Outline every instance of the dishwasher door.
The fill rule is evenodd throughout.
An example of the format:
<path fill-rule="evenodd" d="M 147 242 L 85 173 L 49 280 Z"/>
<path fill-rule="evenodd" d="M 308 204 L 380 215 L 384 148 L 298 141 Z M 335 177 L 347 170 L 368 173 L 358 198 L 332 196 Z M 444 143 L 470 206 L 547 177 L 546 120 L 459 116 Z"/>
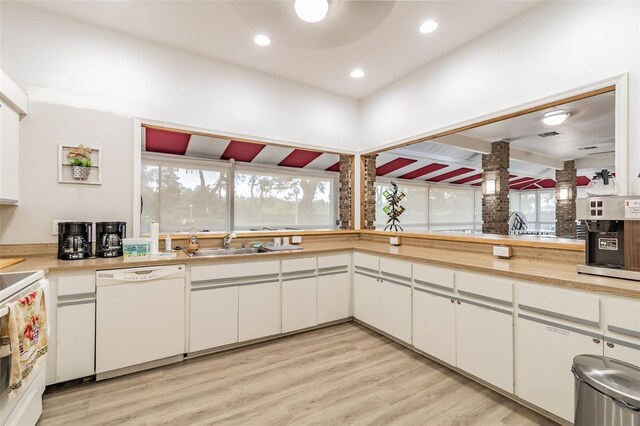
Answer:
<path fill-rule="evenodd" d="M 185 265 L 172 265 L 154 267 L 104 271 L 97 271 L 96 320 L 96 372 L 99 378 L 104 373 L 152 362 L 184 353 L 185 343 Z M 140 365 L 140 369 L 149 368 Z M 127 370 L 123 374 L 131 372 Z"/>

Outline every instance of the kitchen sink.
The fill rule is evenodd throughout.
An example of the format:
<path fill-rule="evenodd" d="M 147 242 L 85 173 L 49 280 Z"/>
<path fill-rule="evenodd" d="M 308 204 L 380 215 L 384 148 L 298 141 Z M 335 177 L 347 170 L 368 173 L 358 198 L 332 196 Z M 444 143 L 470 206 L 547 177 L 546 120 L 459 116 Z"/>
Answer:
<path fill-rule="evenodd" d="M 226 249 L 222 248 L 216 249 L 206 249 L 198 250 L 192 253 L 188 253 L 185 249 L 185 253 L 192 257 L 211 257 L 220 256 L 237 255 L 244 254 L 263 253 L 267 253 L 268 250 L 261 248 L 244 247 L 242 248 L 230 248 Z"/>

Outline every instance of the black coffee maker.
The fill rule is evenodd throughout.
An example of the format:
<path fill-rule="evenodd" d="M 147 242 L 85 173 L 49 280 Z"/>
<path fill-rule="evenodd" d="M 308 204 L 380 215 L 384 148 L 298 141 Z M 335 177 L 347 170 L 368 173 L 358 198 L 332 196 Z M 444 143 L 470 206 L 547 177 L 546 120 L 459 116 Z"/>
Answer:
<path fill-rule="evenodd" d="M 58 225 L 58 259 L 65 260 L 73 260 L 84 259 L 92 257 L 92 222 L 60 222 Z"/>
<path fill-rule="evenodd" d="M 122 241 L 126 236 L 126 222 L 96 222 L 96 256 L 106 258 L 123 256 L 123 248 Z"/>

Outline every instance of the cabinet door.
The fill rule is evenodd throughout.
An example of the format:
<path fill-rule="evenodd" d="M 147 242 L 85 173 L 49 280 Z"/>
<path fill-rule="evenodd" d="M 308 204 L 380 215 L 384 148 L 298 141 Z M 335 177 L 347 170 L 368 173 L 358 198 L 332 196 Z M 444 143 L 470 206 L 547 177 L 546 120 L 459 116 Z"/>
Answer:
<path fill-rule="evenodd" d="M 282 286 L 282 332 L 288 332 L 311 327 L 317 325 L 317 301 L 316 276 L 304 278 L 293 278 L 283 279 Z"/>
<path fill-rule="evenodd" d="M 354 316 L 358 319 L 376 328 L 380 328 L 380 284 L 379 279 L 374 276 L 366 274 L 356 271 L 354 275 Z"/>
<path fill-rule="evenodd" d="M 411 310 L 412 306 L 411 291 L 411 285 L 400 281 L 383 278 L 380 287 L 380 328 L 388 334 L 405 342 L 411 343 Z"/>
<path fill-rule="evenodd" d="M 19 193 L 19 115 L 14 111 L 5 103 L 0 103 L 0 203 L 14 204 L 18 203 Z"/>
<path fill-rule="evenodd" d="M 349 301 L 349 275 L 347 271 L 336 273 L 319 274 L 317 279 L 318 319 L 319 324 L 346 318 L 350 316 Z"/>
<path fill-rule="evenodd" d="M 488 306 L 481 306 L 464 301 L 458 301 L 456 308 L 456 326 L 457 366 L 475 376 L 509 392 L 513 392 L 513 324 L 511 312 Z"/>
<path fill-rule="evenodd" d="M 456 333 L 455 302 L 453 296 L 431 291 L 415 286 L 413 296 L 413 344 L 416 348 L 449 364 L 456 366 Z"/>
<path fill-rule="evenodd" d="M 238 341 L 244 341 L 282 333 L 281 332 L 281 293 L 279 280 L 268 280 L 270 281 L 259 283 L 244 283 L 239 285 L 239 308 Z"/>
<path fill-rule="evenodd" d="M 189 351 L 194 352 L 234 343 L 238 341 L 238 285 L 225 285 L 223 286 L 202 288 L 194 286 L 191 291 L 190 336 L 190 344 Z"/>
<path fill-rule="evenodd" d="M 604 338 L 604 356 L 610 357 L 619 360 L 635 365 L 640 367 L 640 342 L 637 338 L 634 342 L 621 340 L 614 338 L 610 338 L 606 336 Z"/>
<path fill-rule="evenodd" d="M 95 298 L 90 299 L 92 300 L 59 302 L 57 312 L 57 337 L 56 382 L 61 382 L 93 375 L 95 371 Z"/>
<path fill-rule="evenodd" d="M 515 366 L 516 376 L 516 395 L 572 423 L 574 415 L 574 378 L 571 372 L 573 358 L 580 354 L 602 355 L 602 340 L 595 335 L 580 329 L 558 324 L 546 320 L 520 314 L 517 319 L 516 326 Z"/>

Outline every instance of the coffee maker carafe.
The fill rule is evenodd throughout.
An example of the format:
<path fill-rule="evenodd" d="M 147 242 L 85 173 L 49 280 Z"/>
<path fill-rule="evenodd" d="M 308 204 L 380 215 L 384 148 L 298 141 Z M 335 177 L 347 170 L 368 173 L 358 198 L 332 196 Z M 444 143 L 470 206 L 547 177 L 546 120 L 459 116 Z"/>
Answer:
<path fill-rule="evenodd" d="M 92 222 L 58 222 L 58 259 L 65 260 L 73 260 L 84 259 L 92 257 Z"/>
<path fill-rule="evenodd" d="M 122 239 L 126 237 L 126 222 L 96 222 L 96 257 L 118 257 L 123 255 Z"/>

